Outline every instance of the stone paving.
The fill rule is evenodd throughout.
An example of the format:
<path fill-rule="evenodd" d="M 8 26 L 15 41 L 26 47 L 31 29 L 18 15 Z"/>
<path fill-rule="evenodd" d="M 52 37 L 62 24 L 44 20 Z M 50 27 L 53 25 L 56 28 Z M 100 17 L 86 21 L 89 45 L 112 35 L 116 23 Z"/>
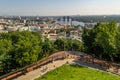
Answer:
<path fill-rule="evenodd" d="M 78 59 L 76 55 L 73 54 L 75 53 L 67 52 L 67 53 L 72 55 L 68 56 L 66 59 L 61 60 L 57 60 L 51 63 L 48 63 L 48 64 L 41 67 L 37 69 L 27 73 L 24 75 L 17 77 L 19 78 L 13 79 L 16 80 L 33 80 L 39 77 L 40 77 L 49 71 L 50 71 L 67 63 L 72 64 L 76 64 L 87 67 L 93 69 L 104 71 L 107 71 L 107 68 L 104 67 L 96 64 L 94 64 L 90 62 L 84 62 L 84 60 L 80 60 L 79 57 Z M 78 55 L 79 56 L 82 55 L 86 55 L 84 53 L 78 52 L 77 56 Z M 54 55 L 56 55 L 55 53 Z"/>
<path fill-rule="evenodd" d="M 66 64 L 66 62 L 72 63 L 74 60 L 75 59 L 66 59 L 64 60 L 59 60 L 52 63 L 46 64 L 48 65 L 43 66 L 40 68 L 30 72 L 26 73 L 26 74 L 19 77 L 13 80 L 34 80 L 34 79 L 39 77 L 43 75 L 47 72 L 61 66 L 65 64 Z"/>

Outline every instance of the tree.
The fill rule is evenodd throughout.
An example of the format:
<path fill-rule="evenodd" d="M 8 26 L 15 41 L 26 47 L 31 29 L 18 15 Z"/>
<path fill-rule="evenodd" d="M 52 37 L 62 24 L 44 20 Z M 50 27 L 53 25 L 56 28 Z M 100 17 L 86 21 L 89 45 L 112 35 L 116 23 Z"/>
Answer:
<path fill-rule="evenodd" d="M 18 39 L 19 40 L 15 43 L 17 44 L 14 44 L 14 49 L 15 47 L 14 52 L 13 56 L 14 54 L 14 59 L 17 64 L 19 64 L 19 66 L 24 66 L 32 63 L 37 61 L 39 58 L 39 56 L 38 56 L 42 51 L 40 44 L 39 46 L 40 42 L 40 38 L 39 40 L 38 36 L 36 36 L 33 34 L 29 32 L 22 32 Z"/>
<path fill-rule="evenodd" d="M 53 42 L 52 42 L 47 39 L 45 39 L 45 40 L 42 44 L 43 55 L 46 56 L 50 55 L 51 53 L 55 51 L 54 45 Z"/>
<path fill-rule="evenodd" d="M 84 49 L 82 42 L 81 42 L 77 40 L 72 40 L 72 49 L 75 51 L 83 51 Z"/>
<path fill-rule="evenodd" d="M 86 53 L 87 52 L 93 53 L 94 52 L 93 49 L 94 48 L 93 44 L 95 40 L 96 34 L 96 33 L 93 29 L 89 29 L 85 28 L 83 34 L 82 35 L 82 39 L 85 49 Z"/>
<path fill-rule="evenodd" d="M 95 55 L 99 55 L 100 57 L 101 58 L 102 58 L 114 61 L 114 58 L 117 54 L 116 40 L 117 32 L 117 26 L 115 22 L 109 22 L 111 23 L 107 23 L 101 24 L 102 23 L 97 24 L 94 28 L 90 30 L 86 30 L 83 34 L 83 40 L 84 44 L 87 48 L 87 52 L 88 51 L 92 53 L 95 53 Z"/>
<path fill-rule="evenodd" d="M 67 40 L 63 38 L 60 38 L 58 39 L 54 42 L 55 48 L 59 50 L 60 51 L 68 49 L 67 48 Z"/>
<path fill-rule="evenodd" d="M 83 43 L 81 41 L 74 39 L 67 39 L 67 48 L 66 46 L 67 49 L 66 50 L 72 51 L 70 50 L 79 51 L 83 51 L 84 49 Z"/>
<path fill-rule="evenodd" d="M 0 39 L 0 67 L 3 71 L 5 73 L 9 72 L 9 70 L 11 67 L 11 56 L 9 55 L 12 49 L 12 42 L 9 40 L 4 39 Z"/>
<path fill-rule="evenodd" d="M 112 22 L 107 24 L 103 24 L 97 27 L 99 28 L 96 28 L 96 32 L 98 32 L 96 37 L 95 40 L 95 44 L 97 44 L 101 46 L 103 50 L 103 54 L 105 58 L 106 57 L 108 56 L 108 58 L 111 58 L 109 59 L 113 61 L 114 60 L 114 56 L 116 56 L 116 39 L 115 38 L 117 34 L 117 28 L 116 23 Z"/>
<path fill-rule="evenodd" d="M 115 38 L 116 40 L 116 44 L 117 52 L 117 56 L 115 56 L 115 60 L 119 62 L 120 60 L 120 27 L 118 27 L 117 30 L 117 34 Z"/>

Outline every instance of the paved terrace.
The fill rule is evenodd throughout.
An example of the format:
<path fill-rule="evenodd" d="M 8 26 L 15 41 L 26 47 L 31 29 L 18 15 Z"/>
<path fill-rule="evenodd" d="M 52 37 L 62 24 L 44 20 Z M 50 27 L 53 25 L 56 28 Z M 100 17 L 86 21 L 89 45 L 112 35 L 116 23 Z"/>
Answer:
<path fill-rule="evenodd" d="M 76 64 L 90 68 L 98 70 L 107 71 L 108 71 L 107 67 L 104 67 L 98 64 L 94 64 L 94 63 L 86 60 L 88 60 L 87 57 L 85 61 L 84 58 L 82 58 L 80 57 L 87 56 L 87 54 L 80 52 L 67 52 L 61 51 L 63 52 L 59 52 L 54 54 L 49 57 L 50 59 L 51 57 L 56 59 L 53 59 L 53 60 L 52 64 L 51 62 L 45 65 L 44 65 L 37 69 L 27 73 L 26 74 L 16 78 L 16 79 L 13 80 L 33 80 L 39 77 L 40 77 L 49 71 L 50 71 L 65 64 Z M 67 56 L 63 56 L 66 58 L 61 60 L 58 59 L 57 61 L 57 58 L 57 57 L 61 56 L 60 55 L 62 56 L 65 55 Z"/>
<path fill-rule="evenodd" d="M 15 80 L 33 80 L 39 77 L 40 77 L 49 71 L 50 71 L 65 64 L 76 64 L 90 68 L 98 70 L 106 71 L 117 74 L 120 74 L 120 66 L 117 64 L 101 60 L 94 58 L 91 56 L 81 52 L 65 51 L 63 51 L 55 53 L 54 54 L 50 56 L 45 60 L 36 66 L 40 66 L 35 69 L 28 68 L 27 70 L 28 72 L 20 76 L 17 76 L 19 77 L 12 79 Z M 9 80 L 7 79 L 2 79 L 5 80 Z"/>

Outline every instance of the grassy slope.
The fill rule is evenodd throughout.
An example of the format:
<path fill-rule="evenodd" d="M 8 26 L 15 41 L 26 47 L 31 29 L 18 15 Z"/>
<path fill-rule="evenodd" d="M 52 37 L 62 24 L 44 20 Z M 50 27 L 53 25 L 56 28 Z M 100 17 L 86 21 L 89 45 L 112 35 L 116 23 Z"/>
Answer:
<path fill-rule="evenodd" d="M 65 65 L 61 67 L 49 72 L 43 76 L 35 80 L 120 80 L 120 77 L 118 76 L 117 76 L 103 72 L 102 72 L 95 70 L 94 70 L 87 68 L 75 65 Z"/>

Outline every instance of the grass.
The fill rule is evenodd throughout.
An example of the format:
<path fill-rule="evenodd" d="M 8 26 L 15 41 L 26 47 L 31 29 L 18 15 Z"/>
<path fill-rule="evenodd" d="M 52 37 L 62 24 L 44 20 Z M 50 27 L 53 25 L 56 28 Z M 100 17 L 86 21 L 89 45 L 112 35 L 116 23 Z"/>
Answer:
<path fill-rule="evenodd" d="M 120 76 L 113 75 L 106 72 L 102 72 L 97 70 L 90 69 L 85 67 L 83 67 L 76 65 L 63 65 L 63 66 L 51 71 L 47 73 L 41 77 L 35 80 L 120 80 Z"/>

